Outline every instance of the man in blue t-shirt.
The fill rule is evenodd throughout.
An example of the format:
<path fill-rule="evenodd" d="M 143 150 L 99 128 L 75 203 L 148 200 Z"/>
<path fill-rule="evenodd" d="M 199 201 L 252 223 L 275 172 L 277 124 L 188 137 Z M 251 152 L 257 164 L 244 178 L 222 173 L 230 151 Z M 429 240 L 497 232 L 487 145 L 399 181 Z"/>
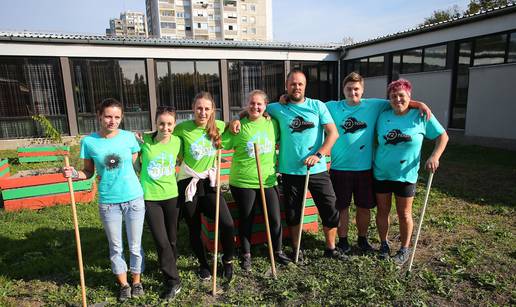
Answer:
<path fill-rule="evenodd" d="M 338 232 L 339 238 L 338 248 L 345 253 L 349 252 L 350 248 L 348 240 L 349 208 L 352 199 L 357 208 L 356 219 L 358 234 L 358 247 L 363 252 L 369 252 L 373 250 L 367 239 L 367 235 L 370 219 L 370 209 L 375 207 L 375 199 L 373 189 L 372 161 L 373 157 L 375 125 L 378 117 L 384 110 L 390 109 L 389 100 L 372 98 L 366 99 L 362 98 L 364 90 L 364 79 L 358 74 L 352 71 L 343 81 L 343 90 L 346 100 L 326 102 L 326 105 L 336 124 L 340 136 L 331 150 L 331 164 L 330 175 L 337 199 L 336 206 L 340 213 L 340 220 Z M 413 108 L 419 108 L 421 112 L 431 116 L 430 110 L 424 103 L 411 101 L 409 105 Z"/>

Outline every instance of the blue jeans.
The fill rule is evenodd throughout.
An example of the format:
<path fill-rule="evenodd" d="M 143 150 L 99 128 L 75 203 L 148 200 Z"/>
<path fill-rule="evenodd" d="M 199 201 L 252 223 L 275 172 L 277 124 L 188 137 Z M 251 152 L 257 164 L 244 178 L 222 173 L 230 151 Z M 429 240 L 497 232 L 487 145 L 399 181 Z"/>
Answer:
<path fill-rule="evenodd" d="M 123 248 L 122 231 L 123 220 L 125 221 L 126 231 L 130 255 L 130 271 L 134 274 L 139 274 L 143 272 L 144 268 L 144 255 L 141 243 L 145 213 L 145 206 L 143 196 L 126 202 L 109 204 L 99 204 L 99 214 L 104 227 L 109 244 L 110 257 L 112 272 L 117 275 L 122 274 L 127 272 L 127 265 L 124 258 Z"/>

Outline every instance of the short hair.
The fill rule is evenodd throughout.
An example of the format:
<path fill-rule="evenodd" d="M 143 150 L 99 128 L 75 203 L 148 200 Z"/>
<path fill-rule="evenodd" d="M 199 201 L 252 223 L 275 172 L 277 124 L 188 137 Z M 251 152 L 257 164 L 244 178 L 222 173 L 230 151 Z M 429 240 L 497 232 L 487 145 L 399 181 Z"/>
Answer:
<path fill-rule="evenodd" d="M 103 113 L 106 108 L 111 107 L 117 107 L 121 109 L 123 116 L 124 111 L 123 109 L 123 105 L 121 102 L 114 98 L 106 98 L 99 103 L 96 108 L 97 113 L 99 116 Z"/>
<path fill-rule="evenodd" d="M 286 80 L 288 80 L 293 74 L 297 74 L 298 73 L 302 74 L 305 78 L 306 80 L 306 76 L 305 74 L 302 70 L 298 68 L 295 68 L 291 70 L 287 75 Z"/>
<path fill-rule="evenodd" d="M 256 89 L 248 93 L 246 102 L 247 101 L 248 103 L 250 99 L 256 95 L 257 95 L 261 96 L 264 100 L 266 104 L 270 101 L 269 100 L 268 96 L 264 91 L 259 89 Z"/>
<path fill-rule="evenodd" d="M 405 79 L 399 79 L 395 81 L 393 81 L 388 85 L 387 90 L 387 94 L 390 95 L 392 91 L 405 90 L 410 96 L 412 89 L 412 87 L 411 82 Z"/>
<path fill-rule="evenodd" d="M 343 81 L 342 85 L 345 86 L 347 83 L 352 82 L 359 82 L 363 85 L 364 84 L 364 80 L 362 76 L 359 74 L 355 72 L 352 72 L 346 76 Z"/>

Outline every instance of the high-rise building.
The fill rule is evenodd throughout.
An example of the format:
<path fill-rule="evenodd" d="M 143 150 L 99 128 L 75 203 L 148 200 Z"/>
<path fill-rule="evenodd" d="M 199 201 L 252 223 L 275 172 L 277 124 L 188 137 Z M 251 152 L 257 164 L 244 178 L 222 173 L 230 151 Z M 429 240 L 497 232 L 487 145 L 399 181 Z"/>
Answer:
<path fill-rule="evenodd" d="M 158 37 L 197 39 L 242 40 L 264 41 L 272 39 L 272 0 L 146 0 L 146 8 L 150 35 Z"/>
<path fill-rule="evenodd" d="M 127 11 L 120 14 L 120 18 L 116 18 L 110 19 L 110 28 L 106 30 L 106 35 L 111 36 L 147 36 L 147 30 L 146 21 L 144 13 L 138 12 Z"/>

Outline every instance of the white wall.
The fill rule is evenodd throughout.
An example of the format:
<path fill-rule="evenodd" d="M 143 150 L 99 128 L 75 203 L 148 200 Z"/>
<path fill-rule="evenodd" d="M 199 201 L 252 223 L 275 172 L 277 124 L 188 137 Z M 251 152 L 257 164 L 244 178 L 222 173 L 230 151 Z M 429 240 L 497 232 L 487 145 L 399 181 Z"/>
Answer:
<path fill-rule="evenodd" d="M 465 135 L 486 137 L 501 138 L 516 140 L 516 63 L 499 65 L 476 67 L 470 68 L 468 100 L 467 106 Z"/>
<path fill-rule="evenodd" d="M 400 75 L 400 77 L 409 80 L 412 84 L 413 88 L 412 93 L 412 99 L 424 102 L 432 109 L 432 112 L 436 117 L 443 127 L 447 128 L 448 124 L 451 92 L 451 84 L 452 74 L 450 70 L 443 70 L 445 71 L 427 72 Z"/>
<path fill-rule="evenodd" d="M 365 89 L 363 97 L 368 98 L 386 98 L 387 78 L 387 76 L 381 76 L 377 77 L 372 77 L 364 78 L 364 85 Z"/>

